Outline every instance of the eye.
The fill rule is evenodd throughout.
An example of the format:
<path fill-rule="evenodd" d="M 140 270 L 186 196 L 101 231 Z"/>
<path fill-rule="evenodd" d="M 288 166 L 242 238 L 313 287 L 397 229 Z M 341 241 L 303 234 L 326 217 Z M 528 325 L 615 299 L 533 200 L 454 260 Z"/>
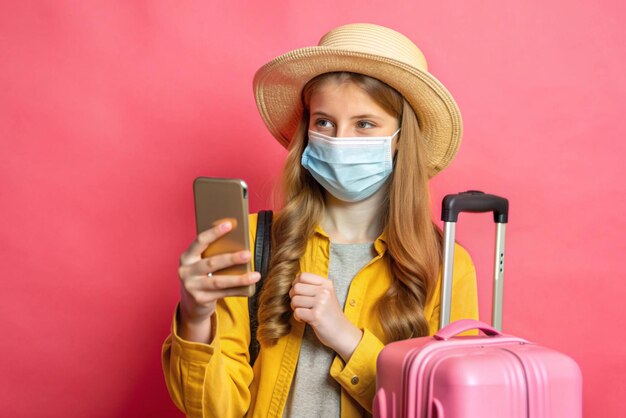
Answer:
<path fill-rule="evenodd" d="M 334 126 L 332 122 L 330 120 L 326 119 L 318 119 L 315 121 L 315 125 L 318 127 L 323 128 L 331 128 Z"/>
<path fill-rule="evenodd" d="M 357 122 L 357 128 L 362 129 L 369 129 L 375 127 L 375 126 L 372 122 L 365 120 L 361 120 Z"/>

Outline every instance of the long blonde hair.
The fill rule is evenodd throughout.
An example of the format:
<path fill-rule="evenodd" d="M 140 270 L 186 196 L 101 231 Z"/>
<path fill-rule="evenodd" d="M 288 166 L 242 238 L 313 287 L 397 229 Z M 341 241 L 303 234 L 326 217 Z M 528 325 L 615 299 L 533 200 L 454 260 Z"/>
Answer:
<path fill-rule="evenodd" d="M 299 262 L 306 249 L 307 242 L 322 219 L 324 208 L 324 193 L 322 188 L 299 161 L 307 144 L 310 96 L 330 79 L 339 83 L 351 82 L 363 89 L 378 104 L 391 115 L 397 116 L 401 127 L 394 169 L 381 215 L 383 225 L 387 232 L 387 258 L 392 274 L 392 283 L 386 293 L 376 304 L 387 342 L 427 335 L 429 330 L 423 311 L 427 296 L 436 282 L 441 260 L 441 233 L 431 220 L 425 152 L 417 118 L 412 108 L 398 92 L 380 81 L 360 74 L 341 72 L 323 74 L 313 79 L 304 87 L 302 95 L 304 110 L 299 126 L 290 145 L 282 176 L 282 208 L 275 218 L 272 230 L 272 257 L 267 279 L 260 297 L 258 338 L 264 344 L 271 345 L 290 332 L 290 318 L 292 314 L 289 293 L 292 282 L 299 271 Z"/>

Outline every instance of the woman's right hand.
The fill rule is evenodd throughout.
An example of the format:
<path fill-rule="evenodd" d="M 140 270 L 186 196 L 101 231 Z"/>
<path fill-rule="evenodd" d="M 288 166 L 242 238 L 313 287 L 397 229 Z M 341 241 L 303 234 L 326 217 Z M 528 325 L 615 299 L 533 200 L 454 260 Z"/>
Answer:
<path fill-rule="evenodd" d="M 210 244 L 229 232 L 232 228 L 232 224 L 226 221 L 212 228 L 199 233 L 194 241 L 180 257 L 180 265 L 178 270 L 181 287 L 180 318 L 179 337 L 189 341 L 208 343 L 212 342 L 211 318 L 214 312 L 217 300 L 229 296 L 243 296 L 247 295 L 244 287 L 257 282 L 260 278 L 260 273 L 252 272 L 240 276 L 212 275 L 217 271 L 238 264 L 244 264 L 250 261 L 251 255 L 250 251 L 244 251 L 222 254 L 202 259 L 202 254 Z"/>

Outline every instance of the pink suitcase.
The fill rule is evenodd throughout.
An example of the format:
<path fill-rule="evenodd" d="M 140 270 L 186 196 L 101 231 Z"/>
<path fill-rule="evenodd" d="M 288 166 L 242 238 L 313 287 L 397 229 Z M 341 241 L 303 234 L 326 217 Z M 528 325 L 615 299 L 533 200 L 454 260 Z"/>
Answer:
<path fill-rule="evenodd" d="M 435 336 L 418 338 L 390 343 L 381 352 L 377 361 L 377 390 L 373 406 L 375 418 L 545 418 L 582 418 L 582 376 L 578 365 L 568 356 L 519 338 L 501 333 L 505 226 L 508 216 L 508 200 L 474 191 L 444 197 L 442 216 L 445 236 L 440 329 Z M 493 212 L 497 227 L 496 236 L 495 279 L 493 314 L 493 327 L 478 321 L 466 319 L 449 324 L 455 227 L 459 212 L 488 212 Z M 473 337 L 456 335 L 471 329 L 480 329 L 484 335 Z"/>

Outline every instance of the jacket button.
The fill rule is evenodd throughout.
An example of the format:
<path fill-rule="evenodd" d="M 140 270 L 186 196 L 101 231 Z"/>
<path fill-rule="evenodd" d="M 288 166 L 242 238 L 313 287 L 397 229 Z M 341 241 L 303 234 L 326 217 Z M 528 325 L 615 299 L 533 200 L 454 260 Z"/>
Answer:
<path fill-rule="evenodd" d="M 356 385 L 359 383 L 359 378 L 357 376 L 353 376 L 351 379 L 351 384 Z"/>
<path fill-rule="evenodd" d="M 349 304 L 351 307 L 355 307 L 356 305 L 356 300 L 354 299 L 350 299 Z"/>

